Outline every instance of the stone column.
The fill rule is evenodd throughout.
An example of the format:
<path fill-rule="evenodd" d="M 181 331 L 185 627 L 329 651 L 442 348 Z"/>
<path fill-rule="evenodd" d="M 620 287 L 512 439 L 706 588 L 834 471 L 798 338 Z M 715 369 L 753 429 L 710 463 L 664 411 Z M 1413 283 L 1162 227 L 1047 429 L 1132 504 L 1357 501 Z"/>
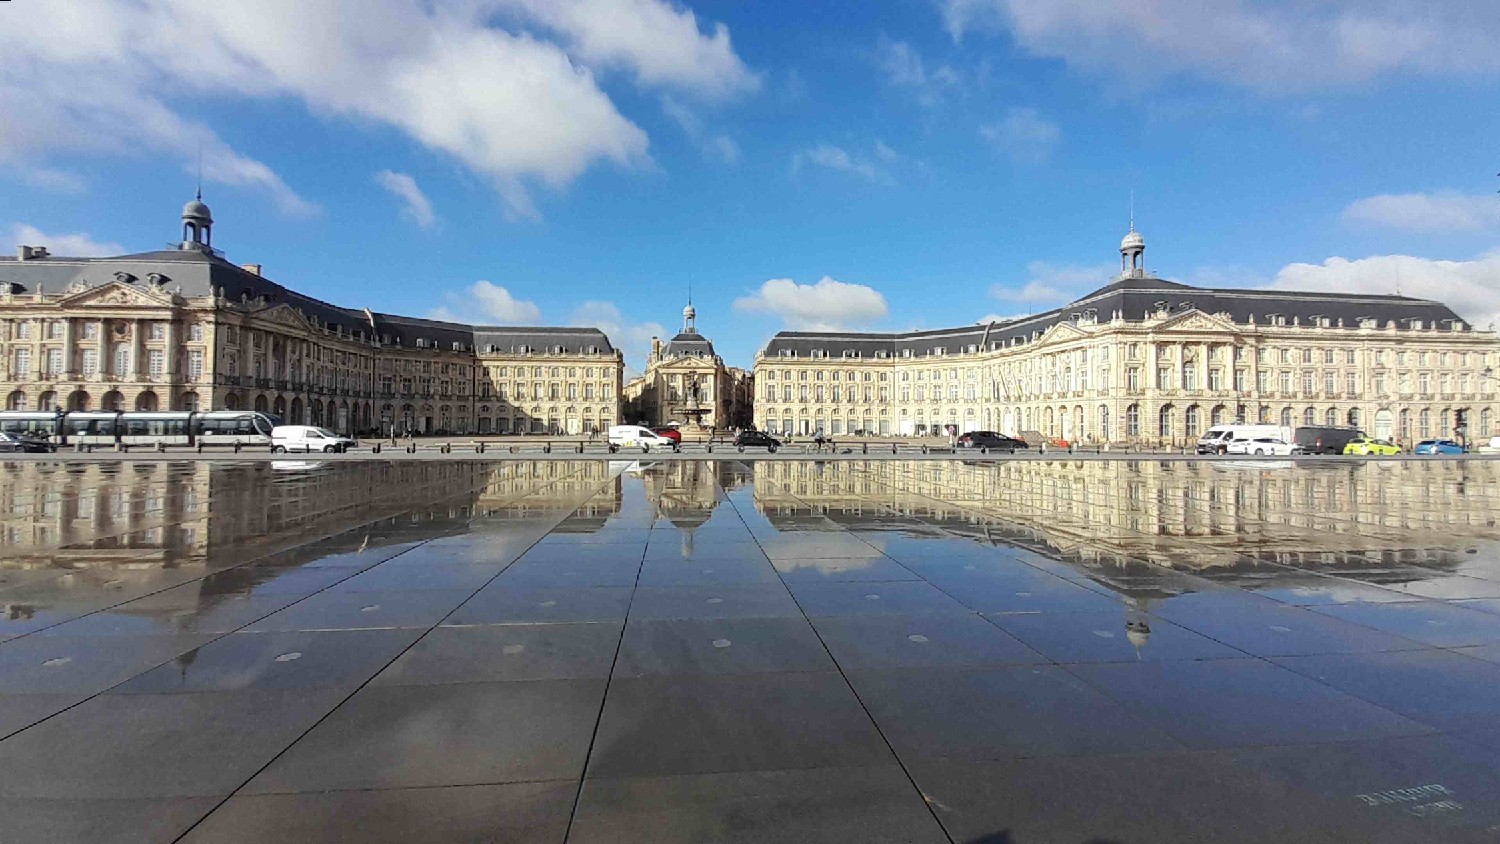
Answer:
<path fill-rule="evenodd" d="M 75 377 L 77 370 L 76 362 L 77 358 L 77 352 L 74 347 L 75 341 L 75 320 L 71 318 L 64 318 L 63 345 L 63 380 L 70 380 Z M 67 397 L 60 397 L 59 403 L 64 403 Z"/>
<path fill-rule="evenodd" d="M 131 319 L 132 338 L 131 342 L 130 379 L 137 382 L 142 381 L 145 371 L 142 361 L 144 354 L 144 331 L 145 321 L 139 318 Z"/>
<path fill-rule="evenodd" d="M 98 354 L 98 370 L 95 377 L 104 380 L 112 380 L 112 360 L 110 352 L 110 337 L 112 333 L 112 326 L 110 320 L 102 318 L 98 321 L 98 334 L 97 338 Z"/>

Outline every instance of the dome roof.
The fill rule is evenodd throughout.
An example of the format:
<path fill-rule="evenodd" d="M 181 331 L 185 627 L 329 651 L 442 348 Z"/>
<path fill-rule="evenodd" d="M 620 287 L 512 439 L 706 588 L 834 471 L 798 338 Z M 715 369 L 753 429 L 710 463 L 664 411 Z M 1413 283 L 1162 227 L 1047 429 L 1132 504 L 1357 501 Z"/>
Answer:
<path fill-rule="evenodd" d="M 182 212 L 183 219 L 197 219 L 206 220 L 212 223 L 212 216 L 209 207 L 201 201 L 201 198 L 195 198 L 184 205 Z"/>
<path fill-rule="evenodd" d="M 1141 234 L 1133 229 L 1121 240 L 1121 249 L 1124 250 L 1135 248 L 1144 248 L 1144 240 Z"/>
<path fill-rule="evenodd" d="M 695 317 L 696 311 L 694 307 L 689 303 L 682 311 L 684 317 L 689 317 L 687 318 Z"/>

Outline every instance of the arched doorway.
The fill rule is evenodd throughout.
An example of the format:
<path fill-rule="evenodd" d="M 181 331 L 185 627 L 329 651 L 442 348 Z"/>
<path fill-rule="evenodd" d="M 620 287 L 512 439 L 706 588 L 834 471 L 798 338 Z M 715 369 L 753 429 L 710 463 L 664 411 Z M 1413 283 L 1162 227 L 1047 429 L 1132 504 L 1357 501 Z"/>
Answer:
<path fill-rule="evenodd" d="M 196 412 L 200 410 L 200 400 L 199 395 L 195 392 L 190 391 L 182 394 L 179 403 L 180 409 L 191 412 Z"/>
<path fill-rule="evenodd" d="M 101 403 L 101 408 L 106 411 L 112 411 L 117 412 L 125 410 L 123 394 L 116 390 L 111 390 L 105 394 Z"/>
<path fill-rule="evenodd" d="M 286 419 L 286 399 L 282 396 L 277 396 L 272 406 L 273 408 L 272 412 L 277 416 Z"/>
<path fill-rule="evenodd" d="M 260 394 L 255 397 L 253 408 L 257 412 L 264 413 L 268 412 L 269 405 L 266 397 L 264 394 Z"/>
<path fill-rule="evenodd" d="M 339 433 L 346 434 L 350 433 L 350 428 L 349 407 L 347 402 L 340 402 L 337 413 L 336 429 Z"/>
<path fill-rule="evenodd" d="M 224 400 L 224 405 L 227 410 L 239 410 L 241 407 L 241 400 L 237 393 L 227 393 Z"/>
<path fill-rule="evenodd" d="M 42 393 L 39 397 L 37 407 L 38 411 L 55 411 L 58 409 L 57 404 L 57 393 L 49 390 Z"/>
<path fill-rule="evenodd" d="M 1376 412 L 1374 419 L 1374 437 L 1378 439 L 1391 440 L 1394 433 L 1394 415 L 1390 409 L 1381 409 Z"/>
<path fill-rule="evenodd" d="M 301 425 L 306 424 L 304 420 L 304 406 L 302 401 L 299 397 L 292 400 L 290 406 L 290 411 L 289 424 Z"/>
<path fill-rule="evenodd" d="M 24 392 L 20 390 L 15 390 L 9 394 L 6 403 L 6 409 L 13 411 L 24 411 L 28 409 L 26 396 Z"/>
<path fill-rule="evenodd" d="M 71 411 L 86 411 L 90 409 L 90 395 L 86 392 L 82 390 L 76 390 L 69 396 L 67 409 Z"/>
<path fill-rule="evenodd" d="M 157 395 L 153 391 L 147 390 L 139 394 L 136 399 L 135 406 L 135 410 L 146 412 L 155 411 L 159 409 L 159 403 Z"/>

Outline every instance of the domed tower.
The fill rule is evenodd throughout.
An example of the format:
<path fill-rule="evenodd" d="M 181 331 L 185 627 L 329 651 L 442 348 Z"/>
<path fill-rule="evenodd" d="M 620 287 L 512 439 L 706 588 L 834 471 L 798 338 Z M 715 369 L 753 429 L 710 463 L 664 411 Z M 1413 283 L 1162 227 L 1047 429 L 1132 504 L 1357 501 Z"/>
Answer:
<path fill-rule="evenodd" d="M 683 321 L 682 334 L 696 334 L 695 320 L 696 316 L 696 311 L 689 298 L 689 301 L 682 311 Z"/>
<path fill-rule="evenodd" d="M 187 203 L 182 210 L 183 235 L 180 248 L 184 250 L 208 251 L 212 249 L 211 242 L 211 235 L 213 220 L 209 207 L 201 200 L 201 188 L 193 200 Z"/>
<path fill-rule="evenodd" d="M 1122 260 L 1122 275 L 1138 278 L 1145 276 L 1144 257 L 1145 244 L 1142 235 L 1135 230 L 1132 217 L 1129 233 L 1122 239 L 1120 248 Z"/>

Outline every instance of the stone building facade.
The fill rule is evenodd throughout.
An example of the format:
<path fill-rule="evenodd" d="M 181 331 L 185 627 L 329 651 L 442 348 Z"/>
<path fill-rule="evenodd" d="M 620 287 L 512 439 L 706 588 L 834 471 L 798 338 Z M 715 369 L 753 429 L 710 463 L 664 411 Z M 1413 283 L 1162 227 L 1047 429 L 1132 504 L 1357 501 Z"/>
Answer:
<path fill-rule="evenodd" d="M 690 302 L 683 310 L 683 329 L 664 344 L 654 336 L 643 374 L 626 385 L 627 402 L 626 417 L 628 421 L 660 425 L 674 422 L 684 426 L 723 429 L 748 426 L 752 419 L 750 404 L 753 397 L 752 376 L 744 370 L 726 366 L 708 339 L 697 331 L 696 310 Z"/>
<path fill-rule="evenodd" d="M 56 258 L 40 247 L 21 246 L 15 258 L 0 259 L 0 396 L 9 410 L 106 410 L 252 409 L 276 414 L 289 424 L 320 424 L 345 433 L 584 433 L 618 422 L 624 358 L 598 329 L 466 325 L 337 307 L 265 279 L 259 265 L 236 266 L 211 246 L 212 215 L 198 198 L 183 209 L 183 239 L 179 248 L 110 258 Z"/>
<path fill-rule="evenodd" d="M 1144 240 L 1133 228 L 1121 244 L 1122 273 L 1109 284 L 1060 309 L 1009 321 L 948 329 L 901 333 L 780 332 L 757 356 L 754 371 L 756 424 L 763 429 L 800 434 L 950 435 L 978 429 L 1031 434 L 1079 443 L 1185 445 L 1213 424 L 1235 422 L 1299 425 L 1350 425 L 1408 445 L 1424 437 L 1452 437 L 1462 426 L 1471 441 L 1499 433 L 1496 369 L 1500 367 L 1500 342 L 1493 330 L 1477 330 L 1440 302 L 1401 296 L 1198 288 L 1156 278 L 1144 270 Z"/>

